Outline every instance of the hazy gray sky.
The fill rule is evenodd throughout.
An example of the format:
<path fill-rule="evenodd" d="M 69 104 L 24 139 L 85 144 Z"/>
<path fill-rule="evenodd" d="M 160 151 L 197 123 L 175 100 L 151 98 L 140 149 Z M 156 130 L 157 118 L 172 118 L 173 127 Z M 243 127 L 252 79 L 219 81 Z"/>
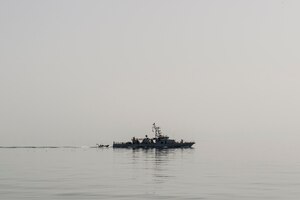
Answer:
<path fill-rule="evenodd" d="M 300 42 L 300 1 L 294 0 L 231 0 L 200 0 L 196 1 L 158 0 L 106 0 L 69 0 L 29 1 L 0 0 L 0 145 L 92 145 L 98 142 L 108 143 L 126 140 L 133 136 L 142 136 L 150 133 L 152 123 L 157 122 L 162 128 L 164 132 L 178 139 L 191 139 L 202 145 L 208 145 L 211 140 L 219 141 L 220 144 L 228 143 L 271 145 L 288 148 L 300 144 L 300 58 L 299 54 Z"/>

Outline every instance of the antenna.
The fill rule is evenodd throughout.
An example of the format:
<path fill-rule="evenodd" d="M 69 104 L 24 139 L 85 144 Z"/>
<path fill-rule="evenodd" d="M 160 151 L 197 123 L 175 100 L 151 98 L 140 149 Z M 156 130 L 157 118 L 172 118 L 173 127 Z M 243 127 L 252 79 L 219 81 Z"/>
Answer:
<path fill-rule="evenodd" d="M 159 126 L 158 128 L 155 123 L 153 123 L 152 132 L 156 131 L 155 132 L 155 136 L 156 138 L 161 137 L 162 134 Z"/>

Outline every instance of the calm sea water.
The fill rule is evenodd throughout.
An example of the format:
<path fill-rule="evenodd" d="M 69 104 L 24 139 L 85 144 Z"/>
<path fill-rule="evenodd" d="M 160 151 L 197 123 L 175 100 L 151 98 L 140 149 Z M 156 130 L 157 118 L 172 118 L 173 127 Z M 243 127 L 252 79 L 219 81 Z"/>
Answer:
<path fill-rule="evenodd" d="M 282 161 L 278 159 L 256 159 L 254 155 L 251 159 L 229 156 L 221 151 L 210 152 L 202 148 L 186 149 L 157 150 L 153 149 L 149 150 L 115 149 L 110 148 L 100 149 L 83 147 L 73 148 L 0 148 L 0 199 L 6 200 L 19 199 L 114 199 L 208 199 L 216 200 L 249 199 L 271 199 L 275 200 L 300 199 L 300 163 L 296 160 Z"/>

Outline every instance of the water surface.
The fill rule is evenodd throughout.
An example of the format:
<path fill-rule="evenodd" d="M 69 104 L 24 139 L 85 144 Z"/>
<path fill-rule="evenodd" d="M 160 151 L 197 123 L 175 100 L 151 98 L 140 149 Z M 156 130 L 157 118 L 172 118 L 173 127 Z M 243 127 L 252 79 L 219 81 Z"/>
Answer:
<path fill-rule="evenodd" d="M 300 199 L 300 163 L 296 160 L 286 161 L 267 159 L 252 159 L 227 156 L 222 152 L 210 152 L 200 148 L 159 150 L 151 149 L 146 150 L 140 149 L 135 150 L 127 149 L 66 147 L 8 147 L 1 147 L 0 152 L 0 199 L 10 200 L 15 199 L 96 199 L 209 199 L 213 200 L 236 199 Z"/>

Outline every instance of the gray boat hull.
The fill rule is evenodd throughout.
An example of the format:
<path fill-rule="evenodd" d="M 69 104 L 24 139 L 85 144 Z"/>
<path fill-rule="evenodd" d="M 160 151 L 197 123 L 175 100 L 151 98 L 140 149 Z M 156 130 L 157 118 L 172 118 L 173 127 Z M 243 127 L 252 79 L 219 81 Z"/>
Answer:
<path fill-rule="evenodd" d="M 177 143 L 169 144 L 162 144 L 158 143 L 142 144 L 144 143 L 137 144 L 133 144 L 130 142 L 126 142 L 128 143 L 115 143 L 113 144 L 113 148 L 160 148 L 158 149 L 167 148 L 190 148 L 196 143 L 192 142 Z"/>

